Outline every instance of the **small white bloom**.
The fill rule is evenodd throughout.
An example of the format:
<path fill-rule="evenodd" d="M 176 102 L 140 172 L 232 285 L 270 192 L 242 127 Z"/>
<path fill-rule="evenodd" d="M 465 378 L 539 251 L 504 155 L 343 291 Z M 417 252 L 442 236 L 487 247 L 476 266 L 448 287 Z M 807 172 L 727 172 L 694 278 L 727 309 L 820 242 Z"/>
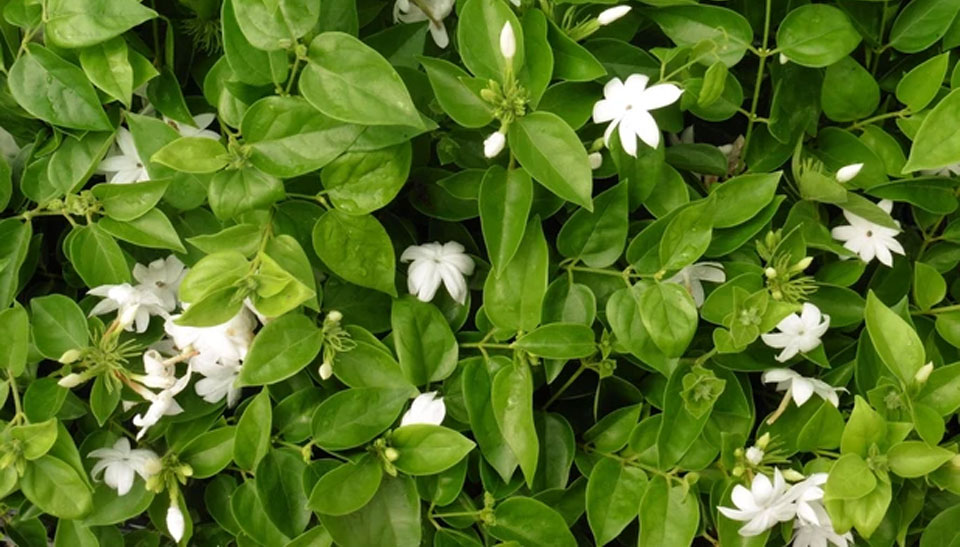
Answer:
<path fill-rule="evenodd" d="M 712 262 L 702 262 L 687 266 L 665 281 L 680 284 L 685 287 L 692 297 L 697 307 L 701 307 L 705 299 L 704 289 L 701 282 L 706 281 L 717 283 L 723 283 L 726 279 L 724 269 L 722 263 Z"/>
<path fill-rule="evenodd" d="M 163 416 L 180 414 L 184 409 L 175 401 L 175 396 L 185 388 L 189 382 L 191 371 L 189 366 L 185 374 L 172 386 L 157 393 L 142 388 L 137 392 L 151 403 L 145 414 L 135 414 L 132 421 L 134 425 L 140 428 L 136 438 L 141 439 L 148 429 L 157 423 Z"/>
<path fill-rule="evenodd" d="M 400 258 L 401 262 L 411 262 L 408 271 L 408 289 L 411 294 L 415 294 L 420 301 L 428 302 L 432 300 L 441 284 L 445 286 L 451 297 L 460 304 L 464 304 L 468 293 L 465 277 L 473 273 L 475 265 L 472 259 L 464 253 L 464 247 L 459 243 L 452 241 L 441 245 L 438 241 L 417 246 L 411 246 L 404 250 Z"/>
<path fill-rule="evenodd" d="M 89 316 L 103 315 L 117 310 L 119 323 L 128 331 L 133 330 L 134 325 L 137 333 L 143 333 L 147 329 L 151 315 L 160 315 L 164 313 L 163 302 L 151 291 L 140 286 L 134 287 L 127 283 L 116 285 L 102 285 L 89 290 L 87 294 L 104 297 L 90 312 Z"/>
<path fill-rule="evenodd" d="M 483 142 L 484 150 L 484 156 L 487 158 L 492 158 L 497 156 L 504 149 L 506 141 L 504 134 L 499 131 L 496 131 L 488 136 Z"/>
<path fill-rule="evenodd" d="M 596 170 L 602 166 L 603 158 L 601 152 L 594 152 L 588 155 L 588 159 L 592 170 Z"/>
<path fill-rule="evenodd" d="M 166 516 L 166 522 L 167 530 L 176 542 L 179 542 L 183 537 L 185 529 L 185 523 L 183 514 L 176 504 L 171 504 L 168 509 Z"/>
<path fill-rule="evenodd" d="M 789 63 L 790 59 L 789 58 L 786 54 L 782 53 L 780 53 L 779 58 L 779 64 L 784 65 L 788 63 Z"/>
<path fill-rule="evenodd" d="M 816 509 L 819 501 L 823 499 L 824 493 L 822 487 L 826 482 L 828 478 L 828 473 L 815 473 L 802 481 L 792 486 L 788 493 L 788 497 L 796 503 L 796 509 L 798 522 L 805 524 L 813 524 L 818 526 L 822 524 Z"/>
<path fill-rule="evenodd" d="M 500 50 L 504 58 L 508 61 L 512 60 L 516 52 L 516 40 L 513 28 L 508 20 L 502 27 L 499 38 Z"/>
<path fill-rule="evenodd" d="M 611 133 L 619 126 L 620 143 L 627 154 L 636 157 L 637 150 L 636 137 L 640 139 L 652 148 L 658 148 L 660 140 L 660 131 L 656 121 L 649 112 L 672 104 L 678 100 L 684 91 L 673 84 L 663 83 L 648 87 L 649 77 L 641 74 L 632 74 L 624 83 L 618 78 L 613 78 L 604 86 L 604 98 L 595 104 L 593 110 L 593 122 L 598 123 L 611 122 L 605 131 L 604 141 L 608 146 Z"/>
<path fill-rule="evenodd" d="M 780 362 L 785 362 L 799 353 L 807 353 L 820 345 L 820 339 L 830 326 L 830 316 L 822 313 L 816 305 L 808 302 L 803 304 L 801 314 L 793 313 L 781 320 L 777 325 L 778 333 L 766 333 L 761 335 L 763 342 L 770 347 L 784 350 L 775 359 Z"/>
<path fill-rule="evenodd" d="M 423 21 L 429 21 L 429 30 L 434 41 L 438 47 L 445 48 L 449 43 L 449 37 L 443 21 L 452 11 L 456 0 L 423 0 L 418 5 L 410 2 L 410 0 L 397 0 L 394 6 L 394 22 L 412 23 Z M 427 12 L 423 11 L 420 6 L 426 8 Z"/>
<path fill-rule="evenodd" d="M 176 363 L 168 363 L 158 351 L 151 349 L 144 353 L 143 360 L 146 375 L 135 375 L 134 379 L 145 386 L 157 389 L 168 389 L 175 385 L 177 380 L 175 374 Z"/>
<path fill-rule="evenodd" d="M 318 372 L 322 380 L 326 380 L 330 378 L 333 374 L 333 368 L 331 363 L 327 362 L 323 362 L 319 368 Z"/>
<path fill-rule="evenodd" d="M 892 253 L 905 254 L 903 247 L 894 237 L 901 231 L 873 223 L 848 211 L 844 210 L 843 214 L 850 224 L 836 227 L 831 231 L 832 237 L 844 243 L 844 247 L 859 255 L 862 261 L 869 263 L 875 256 L 885 266 L 892 267 L 893 261 Z M 889 214 L 892 209 L 892 202 L 888 200 L 882 200 L 876 205 Z"/>
<path fill-rule="evenodd" d="M 915 374 L 914 379 L 916 383 L 921 385 L 926 383 L 934 369 L 934 366 L 932 362 L 929 362 L 919 369 Z"/>
<path fill-rule="evenodd" d="M 843 183 L 850 181 L 858 175 L 862 169 L 864 165 L 863 163 L 856 163 L 844 166 L 839 169 L 836 174 L 835 177 L 838 182 Z"/>
<path fill-rule="evenodd" d="M 104 158 L 97 167 L 97 172 L 108 175 L 108 182 L 116 184 L 122 184 L 149 181 L 150 177 L 136 148 L 132 135 L 128 129 L 121 127 L 117 130 L 115 143 L 116 147 L 111 155 Z"/>
<path fill-rule="evenodd" d="M 610 24 L 621 18 L 631 11 L 632 7 L 627 5 L 620 5 L 605 10 L 598 15 L 597 21 L 602 27 Z"/>
<path fill-rule="evenodd" d="M 183 137 L 196 137 L 207 138 L 213 140 L 220 140 L 220 135 L 214 131 L 206 129 L 213 123 L 217 116 L 212 113 L 203 113 L 193 116 L 194 125 L 190 125 L 178 122 L 165 116 L 163 117 L 163 121 L 174 129 Z"/>
<path fill-rule="evenodd" d="M 82 375 L 75 373 L 70 373 L 65 376 L 58 381 L 58 386 L 69 389 L 81 384 L 88 379 Z"/>
<path fill-rule="evenodd" d="M 732 491 L 731 498 L 736 508 L 718 507 L 719 512 L 730 519 L 748 523 L 739 529 L 739 534 L 746 537 L 759 535 L 779 523 L 791 520 L 795 515 L 795 507 L 787 495 L 787 485 L 779 469 L 774 469 L 774 479 L 772 483 L 768 477 L 762 474 L 755 475 L 749 490 L 741 485 L 736 485 Z"/>
<path fill-rule="evenodd" d="M 221 359 L 217 361 L 210 361 L 202 358 L 191 362 L 193 371 L 205 377 L 195 384 L 195 392 L 208 403 L 216 403 L 225 398 L 227 399 L 228 407 L 232 407 L 238 402 L 241 392 L 240 388 L 234 386 L 241 369 L 241 363 L 235 360 Z"/>
<path fill-rule="evenodd" d="M 764 455 L 764 451 L 756 446 L 750 446 L 745 452 L 745 457 L 747 461 L 753 465 L 758 465 L 762 462 Z"/>
<path fill-rule="evenodd" d="M 145 481 L 158 472 L 161 466 L 160 459 L 153 451 L 146 449 L 131 449 L 129 440 L 124 437 L 117 440 L 111 448 L 102 448 L 91 451 L 87 457 L 100 459 L 92 468 L 91 474 L 96 481 L 101 473 L 106 484 L 117 491 L 120 497 L 130 492 L 136 474 L 140 475 Z"/>
<path fill-rule="evenodd" d="M 831 520 L 821 501 L 811 503 L 811 510 L 816 514 L 819 524 L 810 523 L 798 518 L 795 524 L 794 531 L 793 547 L 826 547 L 830 545 L 837 547 L 846 547 L 854 543 L 853 533 L 838 534 L 834 529 Z"/>
<path fill-rule="evenodd" d="M 776 391 L 785 391 L 789 389 L 796 406 L 802 406 L 814 393 L 828 401 L 836 407 L 839 403 L 839 397 L 838 393 L 847 391 L 843 388 L 836 388 L 819 379 L 804 377 L 792 370 L 781 368 L 775 368 L 764 371 L 761 378 L 763 383 L 776 383 Z"/>
<path fill-rule="evenodd" d="M 242 361 L 245 357 L 254 336 L 253 330 L 256 326 L 256 320 L 249 310 L 242 308 L 239 313 L 226 323 L 211 327 L 196 327 L 176 325 L 175 321 L 180 315 L 170 316 L 165 323 L 165 331 L 173 340 L 176 347 L 181 350 L 191 347 L 198 352 L 196 360 L 217 361 Z"/>
<path fill-rule="evenodd" d="M 137 263 L 133 269 L 133 276 L 139 283 L 138 287 L 146 288 L 158 297 L 165 312 L 172 312 L 176 308 L 177 300 L 177 292 L 180 284 L 186 273 L 184 265 L 176 256 L 171 255 L 166 258 L 154 260 L 147 265 Z"/>
<path fill-rule="evenodd" d="M 410 408 L 403 416 L 401 420 L 401 426 L 416 424 L 421 424 L 440 425 L 445 417 L 445 405 L 442 397 L 437 397 L 437 391 L 433 391 L 419 394 L 414 400 Z"/>

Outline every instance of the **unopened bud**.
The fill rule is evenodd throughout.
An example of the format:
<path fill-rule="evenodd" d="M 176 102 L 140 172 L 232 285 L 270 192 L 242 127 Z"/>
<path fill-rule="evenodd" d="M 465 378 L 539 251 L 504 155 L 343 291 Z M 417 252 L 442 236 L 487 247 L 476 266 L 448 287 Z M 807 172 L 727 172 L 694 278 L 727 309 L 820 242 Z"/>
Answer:
<path fill-rule="evenodd" d="M 337 310 L 332 310 L 327 314 L 326 319 L 330 321 L 338 323 L 343 319 L 342 313 Z"/>
<path fill-rule="evenodd" d="M 75 387 L 79 385 L 85 381 L 85 379 L 82 375 L 74 373 L 70 373 L 62 378 L 58 381 L 58 386 L 69 389 Z"/>
<path fill-rule="evenodd" d="M 798 272 L 803 271 L 810 266 L 813 260 L 813 257 L 807 256 L 802 259 L 796 263 L 793 269 Z"/>
<path fill-rule="evenodd" d="M 759 465 L 763 460 L 764 455 L 764 451 L 756 446 L 753 446 L 748 448 L 745 452 L 745 459 L 751 464 L 755 466 Z"/>
<path fill-rule="evenodd" d="M 588 159 L 592 170 L 595 170 L 601 167 L 603 159 L 601 152 L 594 152 L 588 155 Z"/>
<path fill-rule="evenodd" d="M 395 462 L 399 457 L 399 452 L 395 448 L 391 447 L 387 447 L 384 451 L 384 457 L 390 462 Z"/>
<path fill-rule="evenodd" d="M 762 450 L 766 449 L 771 439 L 770 433 L 766 432 L 760 437 L 755 441 L 755 445 Z"/>
<path fill-rule="evenodd" d="M 631 11 L 631 6 L 626 5 L 622 5 L 607 9 L 600 13 L 597 18 L 597 21 L 602 27 L 610 24 L 621 18 Z"/>
<path fill-rule="evenodd" d="M 333 374 L 333 370 L 332 365 L 328 362 L 324 362 L 319 368 L 319 374 L 322 380 L 326 380 L 330 378 Z"/>
<path fill-rule="evenodd" d="M 775 268 L 771 267 L 767 267 L 764 271 L 765 276 L 769 279 L 774 279 L 777 275 L 777 271 Z"/>
<path fill-rule="evenodd" d="M 953 456 L 950 461 L 950 465 L 956 469 L 960 469 L 960 454 Z"/>
<path fill-rule="evenodd" d="M 78 360 L 82 355 L 81 351 L 77 349 L 71 349 L 62 354 L 58 361 L 63 364 L 70 364 Z"/>
<path fill-rule="evenodd" d="M 847 165 L 839 169 L 836 174 L 836 180 L 841 183 L 848 182 L 857 176 L 863 167 L 864 163 L 853 164 Z"/>
<path fill-rule="evenodd" d="M 921 367 L 915 374 L 914 378 L 917 383 L 921 385 L 925 383 L 929 378 L 934 368 L 933 364 L 934 363 L 930 362 Z"/>
<path fill-rule="evenodd" d="M 484 154 L 486 158 L 492 158 L 498 155 L 504 148 L 506 141 L 504 134 L 499 131 L 493 133 L 484 140 Z"/>
<path fill-rule="evenodd" d="M 779 56 L 779 62 L 782 66 L 783 65 L 787 64 L 790 60 L 785 54 L 781 53 Z"/>
<path fill-rule="evenodd" d="M 516 52 L 516 40 L 513 28 L 509 21 L 503 25 L 500 34 L 500 49 L 503 56 L 508 61 L 512 60 Z"/>
<path fill-rule="evenodd" d="M 796 482 L 805 479 L 805 476 L 801 473 L 793 469 L 782 470 L 782 476 L 787 480 L 792 482 Z"/>

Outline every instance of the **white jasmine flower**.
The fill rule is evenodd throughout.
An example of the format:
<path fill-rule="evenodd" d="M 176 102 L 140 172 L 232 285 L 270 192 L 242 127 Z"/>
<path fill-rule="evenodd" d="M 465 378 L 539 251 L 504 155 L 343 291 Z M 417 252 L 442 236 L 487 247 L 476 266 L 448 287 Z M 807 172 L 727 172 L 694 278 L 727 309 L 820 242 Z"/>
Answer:
<path fill-rule="evenodd" d="M 745 452 L 745 457 L 748 462 L 755 466 L 760 465 L 763 459 L 764 455 L 764 451 L 756 446 L 750 446 Z"/>
<path fill-rule="evenodd" d="M 262 314 L 256 307 L 250 297 L 246 297 L 243 302 L 244 307 L 252 313 L 253 313 L 259 322 L 264 325 L 270 321 L 270 318 Z"/>
<path fill-rule="evenodd" d="M 140 428 L 136 438 L 141 439 L 148 429 L 157 423 L 163 416 L 180 414 L 184 409 L 175 401 L 175 396 L 185 388 L 189 382 L 191 372 L 189 366 L 185 375 L 176 381 L 174 385 L 157 393 L 141 388 L 136 391 L 151 403 L 145 414 L 136 414 L 133 418 L 133 424 Z"/>
<path fill-rule="evenodd" d="M 516 40 L 513 28 L 508 20 L 503 26 L 500 33 L 499 38 L 500 51 L 504 58 L 508 61 L 512 60 L 516 52 Z"/>
<path fill-rule="evenodd" d="M 194 125 L 190 125 L 178 122 L 165 116 L 163 117 L 163 121 L 174 129 L 183 137 L 198 137 L 219 140 L 220 136 L 217 132 L 207 129 L 213 122 L 216 118 L 216 115 L 212 113 L 204 113 L 193 116 Z"/>
<path fill-rule="evenodd" d="M 588 155 L 589 164 L 592 170 L 595 170 L 601 167 L 603 159 L 601 152 L 593 152 Z"/>
<path fill-rule="evenodd" d="M 192 362 L 193 371 L 205 377 L 195 384 L 195 392 L 208 403 L 216 403 L 226 398 L 228 406 L 232 407 L 238 402 L 241 392 L 240 388 L 234 386 L 241 369 L 241 362 L 234 360 L 222 359 L 218 361 L 210 361 L 203 358 Z"/>
<path fill-rule="evenodd" d="M 665 281 L 667 282 L 678 283 L 686 288 L 691 295 L 697 307 L 701 307 L 705 299 L 704 289 L 701 282 L 706 281 L 717 283 L 723 283 L 726 279 L 722 263 L 712 262 L 701 262 L 684 267 L 673 276 Z"/>
<path fill-rule="evenodd" d="M 795 524 L 794 531 L 793 547 L 826 547 L 830 545 L 837 547 L 846 547 L 855 542 L 852 533 L 838 534 L 834 529 L 830 517 L 820 501 L 811 503 L 811 509 L 816 514 L 819 524 L 810 523 L 798 518 Z"/>
<path fill-rule="evenodd" d="M 135 287 L 127 283 L 116 285 L 102 285 L 89 290 L 88 294 L 104 297 L 90 312 L 89 316 L 103 315 L 117 310 L 119 323 L 128 331 L 135 329 L 139 333 L 145 332 L 149 324 L 150 316 L 164 314 L 163 303 L 154 293 L 147 289 L 139 286 Z"/>
<path fill-rule="evenodd" d="M 658 148 L 660 140 L 660 131 L 654 118 L 650 115 L 649 111 L 667 106 L 679 100 L 683 90 L 673 84 L 663 83 L 648 87 L 649 77 L 641 74 L 632 74 L 624 83 L 618 78 L 613 78 L 604 86 L 604 98 L 596 103 L 593 110 L 593 122 L 598 123 L 611 122 L 604 133 L 604 141 L 609 147 L 609 140 L 613 130 L 619 126 L 619 133 L 621 144 L 626 153 L 635 157 L 637 152 L 636 137 L 640 139 L 652 148 Z"/>
<path fill-rule="evenodd" d="M 506 141 L 505 136 L 502 132 L 496 131 L 488 136 L 483 142 L 484 150 L 484 156 L 487 158 L 492 158 L 497 156 L 504 149 Z"/>
<path fill-rule="evenodd" d="M 605 26 L 610 24 L 621 18 L 631 11 L 632 7 L 627 5 L 620 5 L 605 10 L 598 15 L 597 20 L 600 26 Z"/>
<path fill-rule="evenodd" d="M 875 256 L 885 266 L 892 267 L 893 261 L 892 253 L 905 254 L 903 247 L 894 237 L 901 231 L 876 224 L 845 210 L 843 214 L 850 224 L 836 227 L 830 232 L 833 238 L 844 242 L 843 246 L 859 255 L 862 261 L 869 263 Z M 888 200 L 882 200 L 876 205 L 889 214 L 892 209 L 892 202 Z"/>
<path fill-rule="evenodd" d="M 917 384 L 921 385 L 927 382 L 934 369 L 934 366 L 932 362 L 928 362 L 928 363 L 921 367 L 915 374 L 914 379 Z"/>
<path fill-rule="evenodd" d="M 437 391 L 433 391 L 419 394 L 414 400 L 410 408 L 403 416 L 401 420 L 401 426 L 416 424 L 421 424 L 440 425 L 445 417 L 445 405 L 442 397 L 437 397 Z"/>
<path fill-rule="evenodd" d="M 774 469 L 774 479 L 772 483 L 768 477 L 762 474 L 755 475 L 749 490 L 741 485 L 736 485 L 732 491 L 731 498 L 736 508 L 718 507 L 719 512 L 730 519 L 748 523 L 739 529 L 739 535 L 747 537 L 759 535 L 779 523 L 791 520 L 795 515 L 795 508 L 787 494 L 787 485 L 779 469 Z"/>
<path fill-rule="evenodd" d="M 333 374 L 333 367 L 331 363 L 325 361 L 320 365 L 318 372 L 322 380 L 326 380 L 330 378 Z"/>
<path fill-rule="evenodd" d="M 58 382 L 58 386 L 68 389 L 75 387 L 87 381 L 89 379 L 84 375 L 74 373 L 70 373 L 62 377 Z"/>
<path fill-rule="evenodd" d="M 253 330 L 256 326 L 256 321 L 252 313 L 245 308 L 241 308 L 240 312 L 226 323 L 211 327 L 196 327 L 176 325 L 175 321 L 180 315 L 169 316 L 164 326 L 166 332 L 173 340 L 176 347 L 181 350 L 191 347 L 199 353 L 190 363 L 202 361 L 242 361 L 245 357 L 254 336 Z"/>
<path fill-rule="evenodd" d="M 131 449 L 129 440 L 124 437 L 117 440 L 112 447 L 92 450 L 87 457 L 100 459 L 92 468 L 91 474 L 96 481 L 102 472 L 104 482 L 110 487 L 116 490 L 120 497 L 130 492 L 136 473 L 146 480 L 160 471 L 161 465 L 159 457 L 152 451 L 147 449 Z"/>
<path fill-rule="evenodd" d="M 147 266 L 137 263 L 133 269 L 133 276 L 139 283 L 138 287 L 142 287 L 150 291 L 158 297 L 165 312 L 171 312 L 175 310 L 177 302 L 177 294 L 179 286 L 186 273 L 184 265 L 176 256 L 171 255 L 164 259 L 158 259 L 151 262 Z"/>
<path fill-rule="evenodd" d="M 814 473 L 809 477 L 791 487 L 788 496 L 795 501 L 797 508 L 797 514 L 798 522 L 820 526 L 822 523 L 816 510 L 817 502 L 823 499 L 824 493 L 821 486 L 825 484 L 828 478 L 828 473 Z"/>
<path fill-rule="evenodd" d="M 411 246 L 404 250 L 400 258 L 401 262 L 411 262 L 408 271 L 408 289 L 411 294 L 417 295 L 418 299 L 425 302 L 431 302 L 442 282 L 452 298 L 460 304 L 464 304 L 468 293 L 465 276 L 473 273 L 475 265 L 472 259 L 464 253 L 464 247 L 459 243 L 452 241 L 441 245 L 438 241 L 417 246 Z"/>
<path fill-rule="evenodd" d="M 821 343 L 820 339 L 830 326 L 830 316 L 821 313 L 818 307 L 809 302 L 803 304 L 801 314 L 794 313 L 786 317 L 777 324 L 778 333 L 765 333 L 760 336 L 766 345 L 783 350 L 775 359 L 780 362 L 785 362 L 801 352 L 806 353 L 816 348 Z"/>
<path fill-rule="evenodd" d="M 801 406 L 815 394 L 828 401 L 836 407 L 840 404 L 838 393 L 847 391 L 843 388 L 836 388 L 819 379 L 804 377 L 792 370 L 781 368 L 775 368 L 764 371 L 761 378 L 763 383 L 776 383 L 775 391 L 784 391 L 789 390 L 796 405 Z"/>
<path fill-rule="evenodd" d="M 850 181 L 858 175 L 862 169 L 864 165 L 863 163 L 856 163 L 844 166 L 839 169 L 836 174 L 835 177 L 838 182 L 843 183 Z"/>
<path fill-rule="evenodd" d="M 179 542 L 183 537 L 185 529 L 185 524 L 184 517 L 178 506 L 173 502 L 169 507 L 166 516 L 166 522 L 167 530 L 175 541 Z"/>
<path fill-rule="evenodd" d="M 151 388 L 160 389 L 167 389 L 173 387 L 177 381 L 175 374 L 176 363 L 174 360 L 166 361 L 162 355 L 154 349 L 150 349 L 143 354 L 143 361 L 146 375 L 131 375 L 131 377 L 143 385 Z"/>
<path fill-rule="evenodd" d="M 780 65 L 784 65 L 790 62 L 790 61 L 789 57 L 785 54 L 784 53 L 780 53 L 779 58 L 779 63 Z"/>
<path fill-rule="evenodd" d="M 150 177 L 136 148 L 132 135 L 128 129 L 121 127 L 117 130 L 115 141 L 116 147 L 111 155 L 104 158 L 97 167 L 97 172 L 108 175 L 108 182 L 116 184 L 122 184 L 149 181 Z"/>
<path fill-rule="evenodd" d="M 430 33 L 437 46 L 445 49 L 449 43 L 449 37 L 443 21 L 452 11 L 456 0 L 423 0 L 416 5 L 408 0 L 397 0 L 394 6 L 394 22 L 413 23 L 428 20 Z M 426 12 L 421 7 L 426 8 Z"/>

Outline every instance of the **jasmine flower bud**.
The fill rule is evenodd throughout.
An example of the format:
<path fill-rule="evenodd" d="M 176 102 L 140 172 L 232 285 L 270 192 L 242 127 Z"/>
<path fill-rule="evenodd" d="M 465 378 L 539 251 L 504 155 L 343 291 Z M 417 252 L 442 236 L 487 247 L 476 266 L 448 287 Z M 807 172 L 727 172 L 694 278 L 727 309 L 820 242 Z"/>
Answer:
<path fill-rule="evenodd" d="M 500 47 L 501 53 L 505 59 L 509 61 L 512 60 L 516 52 L 516 37 L 509 21 L 504 24 L 501 30 L 500 37 Z"/>
<path fill-rule="evenodd" d="M 600 26 L 605 26 L 610 24 L 621 18 L 631 11 L 632 7 L 627 5 L 623 5 L 617 6 L 605 10 L 598 15 L 597 20 Z"/>
<path fill-rule="evenodd" d="M 857 163 L 853 164 L 847 165 L 838 170 L 836 174 L 836 180 L 841 183 L 844 183 L 849 181 L 856 177 L 860 172 L 865 164 L 862 163 Z"/>
<path fill-rule="evenodd" d="M 505 135 L 499 131 L 493 133 L 484 140 L 484 156 L 488 158 L 492 158 L 498 155 L 503 149 L 506 142 Z"/>
<path fill-rule="evenodd" d="M 588 158 L 591 169 L 595 170 L 601 167 L 603 158 L 600 152 L 594 152 L 590 154 L 589 153 Z"/>
<path fill-rule="evenodd" d="M 915 374 L 914 378 L 917 383 L 921 385 L 925 383 L 929 378 L 932 372 L 934 367 L 932 362 L 930 362 L 921 367 Z"/>

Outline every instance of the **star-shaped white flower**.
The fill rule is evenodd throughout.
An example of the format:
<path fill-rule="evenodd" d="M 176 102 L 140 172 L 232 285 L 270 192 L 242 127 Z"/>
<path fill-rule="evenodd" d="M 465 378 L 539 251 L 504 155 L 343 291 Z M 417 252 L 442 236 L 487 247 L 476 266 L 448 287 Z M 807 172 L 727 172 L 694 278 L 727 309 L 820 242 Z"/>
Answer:
<path fill-rule="evenodd" d="M 142 357 L 145 371 L 145 375 L 134 374 L 130 374 L 130 377 L 144 386 L 155 389 L 167 389 L 172 387 L 177 383 L 176 372 L 176 360 L 167 360 L 159 352 L 154 349 L 150 349 L 145 352 Z"/>
<path fill-rule="evenodd" d="M 117 311 L 119 323 L 128 331 L 135 329 L 140 334 L 147 329 L 151 315 L 160 315 L 164 313 L 163 303 L 152 291 L 140 286 L 134 287 L 127 283 L 116 285 L 102 285 L 89 290 L 88 294 L 103 297 L 101 301 L 94 306 L 89 315 L 94 316 Z"/>
<path fill-rule="evenodd" d="M 213 361 L 201 358 L 192 362 L 193 370 L 204 377 L 194 385 L 196 393 L 208 403 L 216 403 L 226 398 L 228 406 L 232 407 L 238 402 L 241 392 L 240 388 L 235 386 L 235 382 L 240 373 L 241 367 L 240 361 L 224 359 Z"/>
<path fill-rule="evenodd" d="M 604 133 L 604 140 L 608 147 L 611 134 L 618 126 L 621 145 L 626 153 L 635 157 L 637 153 L 636 137 L 640 139 L 652 148 L 658 148 L 661 136 L 657 123 L 649 111 L 665 107 L 677 101 L 683 92 L 679 87 L 668 83 L 655 85 L 648 88 L 649 77 L 641 74 L 632 74 L 624 83 L 618 78 L 613 78 L 604 86 L 604 98 L 595 104 L 593 110 L 593 122 L 598 123 L 611 122 Z"/>
<path fill-rule="evenodd" d="M 442 397 L 437 397 L 437 391 L 433 391 L 419 394 L 414 400 L 410 408 L 403 416 L 401 420 L 401 427 L 413 424 L 421 424 L 440 425 L 445 417 L 445 405 Z"/>
<path fill-rule="evenodd" d="M 875 257 L 884 265 L 892 268 L 893 260 L 892 253 L 905 254 L 904 247 L 894 238 L 901 230 L 885 227 L 871 222 L 848 211 L 844 210 L 843 214 L 850 224 L 835 227 L 831 232 L 833 238 L 844 242 L 843 246 L 858 255 L 863 261 L 868 263 Z M 889 200 L 882 200 L 876 204 L 885 212 L 891 213 L 893 203 Z"/>
<path fill-rule="evenodd" d="M 91 474 L 95 481 L 102 472 L 104 482 L 109 486 L 117 491 L 119 497 L 129 493 L 136 475 L 140 475 L 145 481 L 160 471 L 161 465 L 160 459 L 153 451 L 146 449 L 131 449 L 130 442 L 125 436 L 115 442 L 113 446 L 96 449 L 89 453 L 87 457 L 100 459 L 92 468 Z"/>
<path fill-rule="evenodd" d="M 117 131 L 115 139 L 115 147 L 112 154 L 104 158 L 96 168 L 99 173 L 107 175 L 109 182 L 115 184 L 126 184 L 151 180 L 145 165 L 141 159 L 134 142 L 132 135 L 128 129 L 121 127 Z"/>
<path fill-rule="evenodd" d="M 180 315 L 169 316 L 164 326 L 166 332 L 173 340 L 176 347 L 181 350 L 191 347 L 199 353 L 190 361 L 242 361 L 245 357 L 254 336 L 253 331 L 257 324 L 253 315 L 247 308 L 242 308 L 238 314 L 224 324 L 208 327 L 196 327 L 176 325 L 175 321 Z"/>
<path fill-rule="evenodd" d="M 434 298 L 439 287 L 443 284 L 452 298 L 460 304 L 464 304 L 468 293 L 465 276 L 473 274 L 475 265 L 472 259 L 464 253 L 464 247 L 459 243 L 451 241 L 441 245 L 438 241 L 417 246 L 411 246 L 404 250 L 400 258 L 401 262 L 411 262 L 408 271 L 408 289 L 411 294 L 415 294 L 420 301 L 429 302 Z"/>
<path fill-rule="evenodd" d="M 446 48 L 449 43 L 449 37 L 443 21 L 452 11 L 455 4 L 455 0 L 422 0 L 416 3 L 406 0 L 397 0 L 394 6 L 394 22 L 413 23 L 423 21 L 429 21 L 429 30 L 436 45 L 441 48 Z M 421 7 L 426 8 L 425 12 Z"/>
<path fill-rule="evenodd" d="M 828 330 L 830 323 L 830 316 L 822 313 L 818 307 L 809 302 L 803 304 L 801 314 L 791 314 L 780 321 L 777 325 L 778 333 L 766 333 L 761 335 L 763 342 L 770 347 L 782 349 L 776 360 L 784 363 L 799 353 L 809 352 L 820 345 L 823 334 Z"/>
<path fill-rule="evenodd" d="M 701 262 L 684 267 L 673 276 L 665 281 L 668 282 L 677 283 L 685 287 L 692 297 L 697 307 L 701 307 L 705 299 L 704 289 L 701 282 L 706 281 L 716 283 L 723 283 L 726 279 L 723 264 L 716 262 Z"/>
<path fill-rule="evenodd" d="M 146 412 L 142 414 L 138 413 L 133 418 L 133 424 L 140 428 L 136 438 L 141 439 L 148 429 L 157 423 L 163 416 L 176 415 L 182 413 L 184 409 L 175 401 L 175 396 L 185 389 L 189 382 L 191 371 L 188 366 L 185 375 L 176 381 L 173 386 L 156 393 L 144 388 L 136 389 L 139 394 L 151 403 Z"/>
<path fill-rule="evenodd" d="M 212 113 L 204 113 L 193 116 L 194 125 L 189 125 L 163 116 L 163 121 L 172 127 L 183 137 L 199 137 L 214 140 L 219 140 L 221 136 L 217 132 L 207 129 L 213 122 L 216 118 L 216 115 Z"/>
<path fill-rule="evenodd" d="M 164 311 L 171 312 L 176 309 L 178 288 L 186 273 L 184 265 L 176 256 L 171 255 L 166 258 L 152 261 L 148 265 L 136 264 L 133 269 L 133 277 L 139 282 L 138 286 L 148 290 L 157 296 Z"/>
<path fill-rule="evenodd" d="M 801 406 L 815 394 L 828 401 L 836 407 L 839 405 L 839 393 L 847 391 L 843 388 L 836 388 L 819 379 L 805 377 L 790 369 L 775 368 L 764 371 L 761 378 L 763 383 L 776 383 L 775 390 L 780 391 L 789 390 L 793 400 L 797 406 Z"/>
<path fill-rule="evenodd" d="M 837 547 L 846 547 L 854 543 L 853 535 L 849 532 L 840 535 L 834 530 L 831 519 L 821 501 L 810 502 L 810 509 L 816 516 L 818 523 L 809 522 L 798 517 L 795 523 L 792 547 L 826 547 L 830 545 Z"/>
<path fill-rule="evenodd" d="M 718 507 L 719 512 L 731 520 L 746 522 L 739 530 L 739 535 L 747 537 L 758 535 L 771 528 L 780 522 L 787 522 L 795 517 L 795 506 L 787 495 L 788 487 L 779 469 L 774 469 L 774 478 L 773 482 L 765 475 L 759 473 L 754 476 L 750 490 L 741 485 L 736 485 L 731 494 L 731 498 L 736 508 Z"/>

